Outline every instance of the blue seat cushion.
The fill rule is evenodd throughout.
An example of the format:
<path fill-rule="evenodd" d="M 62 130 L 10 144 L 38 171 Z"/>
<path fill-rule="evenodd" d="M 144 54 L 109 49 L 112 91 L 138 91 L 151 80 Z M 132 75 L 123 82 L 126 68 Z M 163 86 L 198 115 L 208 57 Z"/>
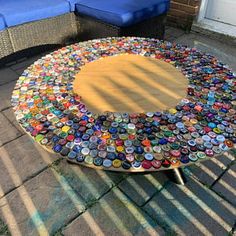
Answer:
<path fill-rule="evenodd" d="M 68 1 L 64 0 L 0 0 L 0 14 L 2 14 L 8 27 L 17 25 L 38 20 L 44 19 L 56 16 L 70 12 L 70 5 Z"/>
<path fill-rule="evenodd" d="M 81 14 L 93 17 L 102 21 L 118 26 L 128 26 L 142 21 L 152 17 L 160 15 L 168 11 L 169 7 L 170 0 L 96 0 L 80 0 L 76 5 L 76 11 Z"/>
<path fill-rule="evenodd" d="M 75 11 L 75 7 L 76 3 L 78 3 L 82 0 L 66 0 L 68 1 L 70 5 L 70 9 L 71 11 Z"/>
<path fill-rule="evenodd" d="M 0 31 L 5 29 L 6 27 L 5 21 L 4 17 L 0 14 Z"/>

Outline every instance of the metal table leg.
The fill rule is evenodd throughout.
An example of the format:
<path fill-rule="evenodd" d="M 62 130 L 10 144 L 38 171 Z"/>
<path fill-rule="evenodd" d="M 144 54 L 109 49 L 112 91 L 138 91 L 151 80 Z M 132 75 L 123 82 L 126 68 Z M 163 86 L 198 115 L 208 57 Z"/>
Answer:
<path fill-rule="evenodd" d="M 184 184 L 188 181 L 187 180 L 183 171 L 181 168 L 177 168 L 170 170 L 166 171 L 166 174 L 171 181 L 177 184 L 184 185 L 186 185 Z"/>

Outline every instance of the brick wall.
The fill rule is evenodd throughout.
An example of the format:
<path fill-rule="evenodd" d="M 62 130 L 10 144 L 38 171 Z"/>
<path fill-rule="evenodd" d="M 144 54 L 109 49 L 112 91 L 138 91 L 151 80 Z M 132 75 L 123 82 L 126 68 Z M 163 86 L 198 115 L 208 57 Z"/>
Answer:
<path fill-rule="evenodd" d="M 192 23 L 198 12 L 201 0 L 171 0 L 170 9 L 168 13 L 167 22 L 168 26 L 169 25 L 180 27 L 190 31 Z"/>

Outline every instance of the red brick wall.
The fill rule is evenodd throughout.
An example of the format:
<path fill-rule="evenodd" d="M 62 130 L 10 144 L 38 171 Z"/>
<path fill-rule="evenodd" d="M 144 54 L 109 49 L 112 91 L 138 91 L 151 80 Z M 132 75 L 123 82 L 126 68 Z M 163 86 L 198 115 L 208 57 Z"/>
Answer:
<path fill-rule="evenodd" d="M 190 31 L 192 23 L 198 12 L 201 0 L 171 0 L 170 9 L 168 13 L 167 22 L 167 24 L 183 28 Z"/>

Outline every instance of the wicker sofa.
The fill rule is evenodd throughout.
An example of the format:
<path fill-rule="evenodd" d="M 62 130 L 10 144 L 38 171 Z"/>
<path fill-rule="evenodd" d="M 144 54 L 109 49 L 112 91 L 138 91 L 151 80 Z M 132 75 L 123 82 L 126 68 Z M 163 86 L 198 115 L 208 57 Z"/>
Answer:
<path fill-rule="evenodd" d="M 78 36 L 78 28 L 76 24 L 76 17 L 72 9 L 69 1 L 65 0 L 43 0 L 39 1 L 35 0 L 17 0 L 19 1 L 11 0 L 0 0 L 0 58 L 2 58 L 18 51 L 40 45 L 51 44 L 63 44 L 69 39 Z"/>
<path fill-rule="evenodd" d="M 0 0 L 0 59 L 16 52 L 36 46 L 50 44 L 58 44 L 62 45 L 68 42 L 85 40 L 111 36 L 137 36 L 163 38 L 164 36 L 166 13 L 169 7 L 169 0 L 135 0 L 123 0 L 115 1 L 111 4 L 111 0 L 40 0 L 7 0 Z"/>

